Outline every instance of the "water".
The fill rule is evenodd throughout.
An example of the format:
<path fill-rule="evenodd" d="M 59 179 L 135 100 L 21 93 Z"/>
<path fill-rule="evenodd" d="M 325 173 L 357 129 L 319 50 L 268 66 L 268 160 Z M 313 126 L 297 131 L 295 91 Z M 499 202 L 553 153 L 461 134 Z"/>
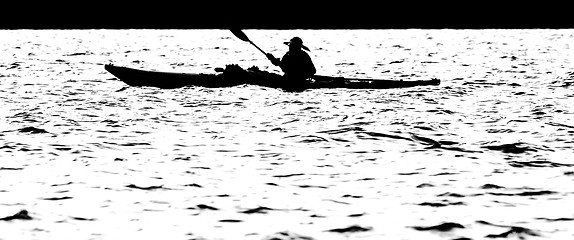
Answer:
<path fill-rule="evenodd" d="M 476 239 L 499 237 L 513 239 L 565 239 L 574 236 L 571 226 L 574 219 L 573 96 L 571 89 L 574 30 L 411 30 L 246 30 L 247 35 L 263 49 L 281 57 L 286 49 L 282 42 L 299 35 L 308 47 L 320 74 L 392 79 L 443 79 L 441 86 L 383 90 L 353 90 L 331 89 L 290 93 L 254 86 L 212 89 L 190 87 L 179 89 L 129 88 L 104 70 L 103 64 L 112 63 L 122 66 L 180 72 L 212 72 L 230 62 L 278 72 L 253 46 L 237 39 L 225 30 L 1 30 L 0 93 L 0 219 L 0 239 L 124 239 L 128 238 L 205 239 L 345 239 Z M 26 209 L 32 220 L 6 218 Z"/>

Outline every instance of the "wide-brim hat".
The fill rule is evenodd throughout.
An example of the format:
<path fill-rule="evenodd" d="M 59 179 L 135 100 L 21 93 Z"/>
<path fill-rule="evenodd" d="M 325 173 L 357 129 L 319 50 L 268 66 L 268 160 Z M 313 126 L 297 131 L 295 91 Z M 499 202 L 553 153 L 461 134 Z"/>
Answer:
<path fill-rule="evenodd" d="M 293 37 L 290 41 L 286 42 L 283 43 L 287 45 L 295 44 L 301 46 L 301 48 L 307 51 L 310 51 L 310 49 L 304 45 L 303 46 L 303 42 L 301 38 L 297 37 Z"/>

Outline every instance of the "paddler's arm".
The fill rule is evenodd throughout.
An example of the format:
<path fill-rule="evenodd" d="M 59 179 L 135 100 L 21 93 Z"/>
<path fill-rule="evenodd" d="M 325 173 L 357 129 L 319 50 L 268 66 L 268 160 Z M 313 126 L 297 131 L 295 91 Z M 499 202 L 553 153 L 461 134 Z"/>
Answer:
<path fill-rule="evenodd" d="M 267 56 L 267 57 L 271 62 L 272 64 L 276 66 L 280 66 L 281 63 L 280 60 L 275 57 L 270 53 L 269 53 L 265 55 Z"/>

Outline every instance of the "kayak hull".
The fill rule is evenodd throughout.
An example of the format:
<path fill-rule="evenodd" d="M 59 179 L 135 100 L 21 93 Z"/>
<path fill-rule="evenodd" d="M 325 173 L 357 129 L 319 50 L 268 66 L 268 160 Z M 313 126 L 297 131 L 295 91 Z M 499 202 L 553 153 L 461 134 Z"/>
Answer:
<path fill-rule="evenodd" d="M 275 88 L 280 88 L 288 90 L 299 90 L 323 88 L 373 89 L 403 88 L 407 87 L 439 85 L 441 81 L 437 79 L 413 81 L 364 79 L 322 76 L 314 76 L 311 81 L 289 81 L 282 76 L 277 74 L 258 70 L 255 68 L 244 70 L 236 65 L 228 65 L 222 73 L 214 74 L 203 74 L 151 71 L 111 65 L 104 65 L 106 70 L 120 80 L 130 86 L 139 87 L 155 87 L 165 89 L 179 88 L 189 86 L 195 86 L 212 88 L 229 87 L 246 84 Z"/>

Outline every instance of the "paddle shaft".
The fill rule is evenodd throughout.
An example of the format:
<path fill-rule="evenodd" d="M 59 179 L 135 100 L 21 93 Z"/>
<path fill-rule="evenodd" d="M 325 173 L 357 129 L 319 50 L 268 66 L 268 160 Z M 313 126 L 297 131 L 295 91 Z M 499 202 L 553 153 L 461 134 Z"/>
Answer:
<path fill-rule="evenodd" d="M 254 43 L 250 40 L 248 42 L 258 49 L 260 52 L 267 56 L 267 53 L 260 48 Z"/>

